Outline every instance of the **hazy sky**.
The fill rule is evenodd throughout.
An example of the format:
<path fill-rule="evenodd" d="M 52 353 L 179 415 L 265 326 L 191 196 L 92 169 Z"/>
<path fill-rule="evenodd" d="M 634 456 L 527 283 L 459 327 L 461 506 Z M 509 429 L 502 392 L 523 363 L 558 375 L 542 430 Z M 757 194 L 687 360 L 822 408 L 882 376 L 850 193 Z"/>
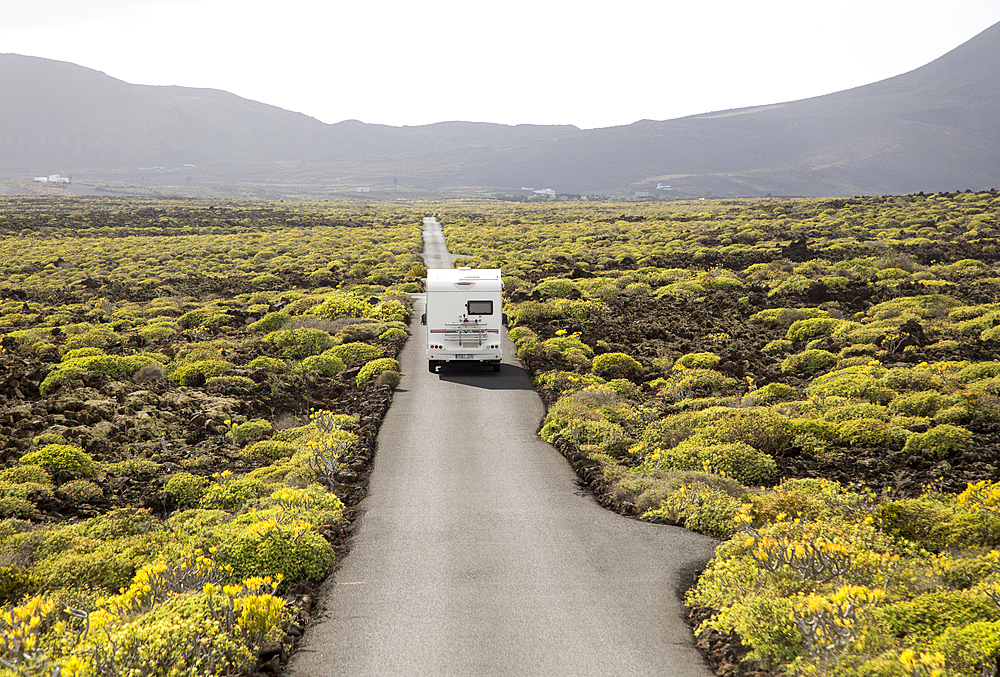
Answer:
<path fill-rule="evenodd" d="M 400 126 L 455 120 L 505 123 L 571 124 L 587 128 L 626 124 L 642 119 L 662 120 L 711 111 L 799 99 L 854 87 L 909 71 L 935 59 L 1000 20 L 999 0 L 623 0 L 608 3 L 556 0 L 405 0 L 269 0 L 0 0 L 0 51 L 71 61 L 131 83 L 216 88 L 333 123 L 347 119 Z"/>

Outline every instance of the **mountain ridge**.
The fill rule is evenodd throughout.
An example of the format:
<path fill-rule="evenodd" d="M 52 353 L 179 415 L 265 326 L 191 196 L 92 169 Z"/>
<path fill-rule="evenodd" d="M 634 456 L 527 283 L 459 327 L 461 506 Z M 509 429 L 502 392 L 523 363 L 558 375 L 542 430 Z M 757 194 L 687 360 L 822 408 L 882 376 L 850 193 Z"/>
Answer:
<path fill-rule="evenodd" d="M 663 121 L 641 120 L 628 125 L 584 130 L 571 125 L 510 125 L 457 121 L 398 127 L 347 120 L 332 124 L 220 90 L 131 84 L 75 64 L 10 54 L 0 54 L 0 78 L 13 96 L 0 101 L 0 174 L 60 172 L 87 176 L 110 172 L 123 174 L 157 166 L 198 166 L 200 177 L 246 185 L 296 186 L 303 191 L 387 181 L 418 187 L 453 185 L 517 191 L 521 186 L 552 187 L 556 192 L 622 194 L 670 183 L 672 195 L 846 195 L 990 188 L 1000 183 L 1000 22 L 925 66 L 874 83 L 806 99 L 711 112 Z"/>

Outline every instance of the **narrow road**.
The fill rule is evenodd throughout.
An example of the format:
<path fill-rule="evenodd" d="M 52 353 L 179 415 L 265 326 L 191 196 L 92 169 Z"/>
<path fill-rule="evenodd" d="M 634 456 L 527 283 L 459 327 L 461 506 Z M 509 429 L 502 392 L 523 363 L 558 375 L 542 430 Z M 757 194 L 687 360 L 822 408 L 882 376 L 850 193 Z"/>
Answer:
<path fill-rule="evenodd" d="M 713 553 L 715 541 L 678 528 L 642 523 L 603 510 L 579 483 L 565 459 L 535 434 L 545 412 L 526 371 L 518 364 L 512 344 L 505 338 L 505 364 L 497 375 L 487 367 L 443 367 L 441 375 L 428 373 L 419 321 L 424 299 L 417 295 L 412 336 L 401 355 L 402 381 L 380 431 L 376 460 L 351 551 L 324 587 L 320 620 L 309 629 L 287 672 L 294 677 L 427 675 L 482 676 L 531 675 L 708 677 L 712 674 L 693 645 L 679 595 Z M 425 220 L 425 259 L 429 267 L 452 267 L 438 223 Z"/>

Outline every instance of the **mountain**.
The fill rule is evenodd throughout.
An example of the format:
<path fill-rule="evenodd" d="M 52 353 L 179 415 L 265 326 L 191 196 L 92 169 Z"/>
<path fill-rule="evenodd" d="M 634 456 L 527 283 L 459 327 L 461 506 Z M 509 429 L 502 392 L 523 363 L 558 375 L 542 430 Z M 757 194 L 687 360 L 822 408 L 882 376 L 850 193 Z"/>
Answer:
<path fill-rule="evenodd" d="M 1000 23 L 915 71 L 864 86 L 803 100 L 592 130 L 566 126 L 447 122 L 406 128 L 347 121 L 330 125 L 309 117 L 217 90 L 134 85 L 74 64 L 11 54 L 0 54 L 0 78 L 7 94 L 0 101 L 0 176 L 11 178 L 56 172 L 88 177 L 127 176 L 153 168 L 198 166 L 196 179 L 250 186 L 295 186 L 301 191 L 394 181 L 410 186 L 478 186 L 509 191 L 524 186 L 548 187 L 560 192 L 624 193 L 669 183 L 673 195 L 846 195 L 989 188 L 1000 185 Z"/>

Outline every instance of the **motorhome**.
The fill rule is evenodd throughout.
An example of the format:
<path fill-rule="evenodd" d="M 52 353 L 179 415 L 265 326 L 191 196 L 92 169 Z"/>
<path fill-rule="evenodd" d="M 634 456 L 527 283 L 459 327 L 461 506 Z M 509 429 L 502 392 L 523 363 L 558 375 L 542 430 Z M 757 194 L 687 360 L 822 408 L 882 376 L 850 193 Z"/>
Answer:
<path fill-rule="evenodd" d="M 475 269 L 463 267 L 456 269 L 428 269 L 426 281 L 426 311 L 422 317 L 422 323 L 426 328 L 428 368 L 431 373 L 436 373 L 444 363 L 483 363 L 492 365 L 494 372 L 500 371 L 502 358 L 502 327 L 507 323 L 501 307 L 503 286 L 500 269 Z"/>

